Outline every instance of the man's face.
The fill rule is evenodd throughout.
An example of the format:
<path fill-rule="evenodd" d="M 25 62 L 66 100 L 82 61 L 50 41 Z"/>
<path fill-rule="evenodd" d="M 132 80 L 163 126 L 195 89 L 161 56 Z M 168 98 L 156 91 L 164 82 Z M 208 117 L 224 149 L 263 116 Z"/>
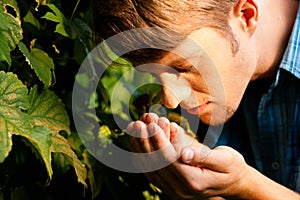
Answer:
<path fill-rule="evenodd" d="M 223 123 L 229 119 L 236 110 L 239 104 L 247 86 L 253 74 L 255 66 L 251 54 L 240 49 L 237 54 L 233 55 L 231 48 L 231 43 L 217 33 L 214 29 L 208 28 L 203 28 L 190 35 L 188 39 L 172 52 L 166 55 L 165 57 L 158 61 L 158 65 L 153 65 L 140 70 L 152 73 L 161 81 L 163 88 L 163 95 L 164 105 L 170 108 L 175 108 L 179 105 L 190 113 L 198 115 L 201 120 L 207 124 L 215 125 Z M 240 48 L 245 45 L 241 44 Z"/>

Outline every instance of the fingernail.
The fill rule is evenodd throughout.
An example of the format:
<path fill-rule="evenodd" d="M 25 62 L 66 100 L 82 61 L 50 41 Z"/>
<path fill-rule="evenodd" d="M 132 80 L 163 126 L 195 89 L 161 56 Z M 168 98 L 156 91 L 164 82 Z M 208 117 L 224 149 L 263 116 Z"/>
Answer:
<path fill-rule="evenodd" d="M 177 132 L 179 127 L 178 126 L 176 123 L 172 122 L 171 121 L 170 131 L 176 133 Z"/>
<path fill-rule="evenodd" d="M 194 151 L 190 148 L 184 148 L 182 151 L 182 161 L 186 163 L 190 163 L 192 160 L 194 156 Z"/>
<path fill-rule="evenodd" d="M 161 120 L 158 121 L 158 125 L 164 130 L 166 126 L 166 122 L 165 121 L 161 119 Z"/>
<path fill-rule="evenodd" d="M 152 134 L 154 134 L 156 130 L 155 125 L 156 124 L 149 124 L 148 129 L 148 131 Z"/>
<path fill-rule="evenodd" d="M 134 131 L 139 131 L 140 130 L 140 126 L 136 123 L 134 125 Z"/>
<path fill-rule="evenodd" d="M 146 117 L 146 122 L 147 124 L 151 123 L 151 118 L 149 114 L 147 114 Z"/>

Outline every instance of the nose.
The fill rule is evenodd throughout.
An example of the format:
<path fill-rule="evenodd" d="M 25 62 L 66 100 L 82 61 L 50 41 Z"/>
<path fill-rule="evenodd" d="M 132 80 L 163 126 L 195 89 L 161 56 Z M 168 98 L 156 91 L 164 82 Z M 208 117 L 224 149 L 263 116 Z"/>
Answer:
<path fill-rule="evenodd" d="M 171 73 L 163 73 L 160 75 L 160 79 L 162 83 L 162 93 L 164 104 L 167 107 L 172 109 L 177 107 L 179 104 L 190 96 L 192 91 L 191 87 L 188 81 L 182 76 L 177 74 Z"/>

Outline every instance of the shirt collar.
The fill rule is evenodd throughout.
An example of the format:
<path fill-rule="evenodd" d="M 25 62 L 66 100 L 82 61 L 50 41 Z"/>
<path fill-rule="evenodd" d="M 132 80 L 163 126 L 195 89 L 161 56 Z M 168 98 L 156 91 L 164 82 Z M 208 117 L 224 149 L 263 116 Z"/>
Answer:
<path fill-rule="evenodd" d="M 287 48 L 285 52 L 282 60 L 280 66 L 281 69 L 284 69 L 290 72 L 299 79 L 300 79 L 300 4 L 298 8 L 298 13 L 295 21 L 293 29 Z M 278 74 L 276 80 L 275 85 L 277 81 L 278 82 L 279 75 Z"/>

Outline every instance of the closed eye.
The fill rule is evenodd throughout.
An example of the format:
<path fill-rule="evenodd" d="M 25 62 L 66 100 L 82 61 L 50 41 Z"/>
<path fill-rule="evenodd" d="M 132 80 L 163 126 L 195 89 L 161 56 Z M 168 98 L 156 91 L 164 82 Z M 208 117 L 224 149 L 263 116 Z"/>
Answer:
<path fill-rule="evenodd" d="M 187 74 L 194 73 L 199 73 L 197 69 L 192 65 L 189 65 L 185 66 L 173 66 L 171 70 L 169 70 L 169 72 L 174 73 L 183 73 Z"/>

